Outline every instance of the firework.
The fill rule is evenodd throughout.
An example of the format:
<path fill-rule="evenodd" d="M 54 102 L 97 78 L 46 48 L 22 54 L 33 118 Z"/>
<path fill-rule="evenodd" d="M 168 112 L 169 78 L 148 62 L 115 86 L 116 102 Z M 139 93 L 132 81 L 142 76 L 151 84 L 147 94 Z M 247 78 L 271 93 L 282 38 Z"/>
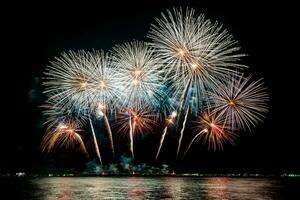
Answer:
<path fill-rule="evenodd" d="M 172 82 L 175 92 L 184 97 L 188 96 L 191 104 L 197 112 L 202 98 L 207 88 L 214 87 L 215 80 L 223 77 L 234 69 L 246 67 L 236 62 L 244 55 L 239 53 L 240 49 L 232 36 L 217 23 L 213 23 L 202 15 L 195 14 L 194 10 L 187 8 L 184 13 L 181 9 L 173 9 L 173 12 L 168 10 L 166 15 L 163 13 L 161 18 L 156 19 L 156 24 L 152 24 L 148 37 L 152 39 L 151 46 L 153 46 L 158 55 L 163 61 L 165 65 L 165 77 L 167 81 Z"/>
<path fill-rule="evenodd" d="M 88 63 L 90 63 L 89 59 L 90 55 L 84 51 L 80 51 L 76 52 L 72 51 L 67 52 L 69 53 L 62 53 L 60 57 L 56 57 L 46 69 L 45 73 L 44 81 L 45 89 L 44 93 L 48 95 L 49 99 L 57 99 L 56 104 L 62 107 L 67 107 L 71 109 L 82 113 L 84 109 L 85 110 L 90 111 L 90 105 L 94 98 L 94 92 L 93 83 L 94 71 L 93 66 Z"/>
<path fill-rule="evenodd" d="M 64 106 L 56 103 L 60 100 L 60 98 L 56 98 L 54 99 L 48 99 L 46 104 L 42 106 L 44 109 L 44 114 L 47 118 L 46 122 L 44 123 L 48 124 L 47 132 L 48 131 L 53 133 L 52 129 L 57 130 L 57 127 L 62 127 L 59 125 L 63 124 L 67 124 L 71 121 L 69 120 L 76 121 L 76 126 L 81 127 L 85 125 L 87 120 L 85 113 L 83 114 L 79 114 L 78 112 L 74 111 L 68 107 L 61 107 Z M 94 141 L 95 150 L 99 160 L 100 164 L 102 164 L 100 152 L 98 144 L 96 138 L 92 123 L 90 119 L 90 117 L 88 117 L 90 124 Z M 50 133 L 48 137 L 52 136 L 51 135 Z"/>
<path fill-rule="evenodd" d="M 158 157 L 160 153 L 160 151 L 162 146 L 167 132 L 168 126 L 173 124 L 175 119 L 177 115 L 177 114 L 174 110 L 171 114 L 171 115 L 168 116 L 166 120 L 166 125 L 163 131 L 163 133 L 161 137 L 158 150 L 155 157 L 155 159 L 156 161 Z"/>
<path fill-rule="evenodd" d="M 119 113 L 117 121 L 117 125 L 119 128 L 119 133 L 129 133 L 130 145 L 130 150 L 133 160 L 134 158 L 134 139 L 136 135 L 143 135 L 148 132 L 152 130 L 153 126 L 156 124 L 156 120 L 158 116 L 151 113 L 152 112 L 148 109 L 145 108 L 138 110 L 129 109 L 124 112 Z"/>
<path fill-rule="evenodd" d="M 77 112 L 77 116 L 87 116 L 89 119 L 93 112 L 102 117 L 106 126 L 111 150 L 114 157 L 114 149 L 111 129 L 107 117 L 107 113 L 112 113 L 121 95 L 119 83 L 117 74 L 111 64 L 110 56 L 102 51 L 95 51 L 89 52 L 81 51 L 75 52 L 71 51 L 68 53 L 63 53 L 60 57 L 55 59 L 47 69 L 45 73 L 45 79 L 44 84 L 46 87 L 45 93 L 49 96 L 49 101 L 55 101 L 55 106 L 62 107 L 71 112 Z M 93 130 L 92 123 L 90 123 L 94 140 L 96 140 L 95 134 Z M 99 149 L 96 145 L 97 141 L 94 141 L 97 154 L 98 155 Z M 57 117 L 53 114 L 53 118 Z M 100 161 L 101 162 L 100 156 L 98 156 Z"/>
<path fill-rule="evenodd" d="M 46 146 L 47 148 L 52 149 L 54 144 L 55 144 L 55 137 L 61 136 L 62 132 L 60 131 L 63 130 L 56 127 L 62 127 L 67 126 L 64 124 L 69 124 L 69 126 L 74 127 L 81 127 L 85 125 L 87 119 L 85 114 L 78 114 L 78 112 L 72 112 L 71 108 L 65 107 L 60 107 L 63 105 L 57 104 L 57 101 L 61 98 L 57 98 L 53 99 L 48 99 L 46 104 L 42 106 L 44 109 L 44 114 L 47 118 L 46 122 L 44 123 L 48 124 L 47 132 L 48 130 L 49 132 L 44 138 L 42 144 L 44 150 Z M 89 117 L 90 124 L 90 128 L 91 126 L 93 136 L 95 148 L 100 164 L 102 164 L 101 157 L 98 144 L 96 138 L 95 133 L 90 119 Z M 75 126 L 73 121 L 77 121 Z M 51 140 L 52 135 L 54 135 L 52 139 Z M 51 134 L 54 133 L 56 134 Z"/>
<path fill-rule="evenodd" d="M 206 103 L 207 95 L 206 89 L 215 90 L 217 80 L 225 77 L 228 73 L 233 71 L 233 69 L 246 67 L 236 62 L 244 55 L 239 53 L 239 48 L 237 43 L 227 31 L 222 29 L 222 26 L 217 23 L 213 23 L 209 20 L 205 19 L 204 15 L 196 15 L 193 9 L 188 9 L 184 12 L 180 9 L 173 9 L 173 12 L 168 10 L 166 15 L 162 14 L 162 19 L 156 19 L 156 25 L 152 24 L 148 37 L 152 40 L 151 44 L 155 49 L 158 55 L 165 64 L 165 81 L 170 84 L 174 92 L 180 99 L 179 115 L 182 109 L 187 111 L 188 106 L 193 112 L 198 111 L 202 104 Z M 181 141 L 184 130 L 184 125 L 180 137 Z M 178 149 L 180 149 L 181 142 L 179 142 Z"/>
<path fill-rule="evenodd" d="M 114 47 L 113 58 L 115 66 L 118 70 L 119 79 L 119 83 L 122 87 L 123 93 L 122 105 L 120 106 L 123 108 L 139 109 L 145 107 L 150 107 L 154 110 L 160 103 L 161 99 L 165 96 L 163 92 L 164 85 L 162 81 L 161 66 L 159 59 L 153 54 L 153 50 L 143 42 L 134 41 L 130 43 L 126 43 L 122 45 L 118 45 Z"/>
<path fill-rule="evenodd" d="M 87 154 L 87 152 L 84 144 L 81 137 L 77 132 L 79 131 L 76 123 L 72 121 L 66 121 L 62 123 L 61 123 L 53 130 L 47 133 L 43 138 L 41 148 L 42 146 L 42 151 L 50 152 L 55 151 L 57 147 L 73 148 L 78 145 L 83 152 Z"/>
<path fill-rule="evenodd" d="M 237 135 L 231 131 L 225 121 L 224 117 L 221 116 L 216 114 L 209 111 L 205 112 L 203 112 L 198 118 L 196 122 L 196 126 L 195 131 L 197 133 L 193 138 L 184 153 L 182 158 L 186 155 L 192 144 L 197 141 L 202 140 L 203 143 L 207 145 L 209 150 L 213 150 L 215 151 L 219 150 L 223 150 L 223 145 L 227 143 L 234 145 L 234 142 L 237 137 Z"/>
<path fill-rule="evenodd" d="M 115 153 L 114 149 L 112 133 L 108 118 L 107 119 L 107 114 L 110 114 L 114 112 L 121 99 L 123 94 L 121 91 L 121 87 L 118 74 L 116 68 L 112 66 L 110 55 L 106 54 L 102 51 L 94 51 L 90 53 L 90 63 L 93 67 L 93 86 L 94 92 L 93 90 L 94 102 L 93 100 L 94 107 L 93 109 L 96 115 L 103 119 L 106 129 L 111 151 L 114 158 Z"/>
<path fill-rule="evenodd" d="M 44 113 L 47 115 L 48 119 L 47 121 L 50 127 L 57 124 L 57 122 L 63 121 L 64 118 L 73 117 L 77 120 L 79 118 L 85 118 L 91 114 L 91 105 L 94 100 L 95 94 L 93 85 L 94 83 L 94 65 L 91 64 L 91 54 L 84 51 L 73 52 L 75 51 L 70 51 L 67 53 L 63 53 L 58 57 L 55 58 L 46 69 L 44 80 L 45 89 L 44 93 L 49 97 L 45 106 L 46 110 Z"/>
<path fill-rule="evenodd" d="M 122 45 L 117 45 L 114 49 L 113 57 L 116 68 L 118 68 L 119 80 L 124 94 L 123 102 L 121 106 L 122 110 L 126 110 L 129 122 L 124 124 L 129 124 L 130 148 L 133 157 L 134 157 L 133 144 L 133 136 L 138 129 L 150 128 L 147 122 L 147 118 L 139 117 L 144 115 L 138 115 L 139 112 L 143 113 L 149 110 L 156 110 L 160 105 L 162 97 L 165 97 L 163 90 L 164 86 L 162 81 L 161 72 L 161 66 L 158 58 L 154 56 L 152 49 L 143 42 L 134 41 L 130 43 L 126 43 Z"/>
<path fill-rule="evenodd" d="M 249 130 L 256 125 L 263 120 L 265 114 L 268 110 L 267 103 L 269 99 L 266 89 L 263 85 L 262 78 L 253 82 L 251 76 L 244 78 L 233 74 L 230 79 L 224 82 L 219 84 L 217 92 L 211 92 L 210 97 L 214 102 L 212 106 L 214 108 L 214 112 L 218 112 L 225 117 L 226 121 L 232 126 L 232 129 L 238 129 Z"/>
<path fill-rule="evenodd" d="M 90 95 L 93 97 L 93 105 L 96 112 L 99 116 L 104 116 L 111 113 L 115 112 L 116 107 L 120 104 L 120 101 L 123 97 L 122 87 L 119 74 L 118 73 L 119 70 L 113 65 L 110 54 L 105 53 L 102 51 L 93 51 L 89 53 L 89 63 L 92 67 L 91 89 L 93 90 Z"/>
<path fill-rule="evenodd" d="M 42 141 L 42 151 L 51 152 L 61 146 L 68 148 L 79 146 L 82 151 L 87 152 L 79 132 L 78 128 L 85 126 L 88 120 L 92 134 L 96 153 L 100 163 L 102 164 L 100 151 L 92 121 L 96 117 L 104 123 L 113 158 L 115 153 L 112 131 L 110 121 L 113 117 L 117 118 L 118 132 L 129 134 L 131 156 L 134 160 L 134 140 L 136 136 L 151 132 L 156 124 L 156 120 L 165 121 L 155 160 L 158 158 L 169 127 L 175 123 L 179 135 L 176 153 L 176 160 L 179 155 L 186 125 L 192 114 L 202 112 L 196 123 L 195 134 L 184 153 L 182 158 L 186 155 L 192 145 L 200 140 L 207 145 L 209 150 L 222 150 L 225 143 L 233 144 L 237 136 L 233 131 L 241 129 L 249 130 L 263 120 L 268 109 L 267 104 L 269 98 L 263 85 L 262 80 L 252 81 L 251 76 L 244 78 L 241 71 L 247 66 L 240 63 L 240 59 L 244 56 L 232 35 L 217 22 L 213 22 L 198 14 L 192 9 L 175 9 L 164 12 L 151 26 L 148 36 L 150 43 L 135 41 L 115 46 L 110 54 L 95 50 L 88 52 L 82 50 L 63 53 L 52 61 L 45 70 L 43 83 L 47 97 L 46 104 L 42 106 L 47 119 L 47 132 Z"/>

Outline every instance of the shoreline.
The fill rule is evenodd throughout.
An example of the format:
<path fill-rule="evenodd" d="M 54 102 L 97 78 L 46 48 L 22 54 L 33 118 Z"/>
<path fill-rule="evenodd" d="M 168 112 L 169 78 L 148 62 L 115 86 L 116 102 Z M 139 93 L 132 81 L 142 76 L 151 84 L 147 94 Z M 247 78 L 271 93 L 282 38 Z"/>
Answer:
<path fill-rule="evenodd" d="M 0 175 L 0 177 L 18 177 L 16 178 L 24 177 L 33 178 L 60 177 L 108 177 L 106 178 L 113 177 L 191 177 L 196 178 L 215 177 L 219 177 L 240 178 L 300 178 L 300 174 L 291 174 L 293 173 L 288 174 L 288 173 L 281 174 L 275 175 L 277 174 L 249 174 L 245 173 L 229 174 L 200 174 L 196 173 L 190 174 L 129 174 L 125 173 L 127 174 L 28 174 L 30 175 L 22 174 L 8 174 Z"/>

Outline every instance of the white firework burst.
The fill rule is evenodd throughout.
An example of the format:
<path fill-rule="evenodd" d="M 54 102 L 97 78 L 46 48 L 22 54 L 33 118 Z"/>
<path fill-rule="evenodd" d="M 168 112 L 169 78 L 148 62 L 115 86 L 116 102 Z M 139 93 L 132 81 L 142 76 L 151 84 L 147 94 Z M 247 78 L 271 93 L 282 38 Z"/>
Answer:
<path fill-rule="evenodd" d="M 238 76 L 233 74 L 230 79 L 227 80 L 220 83 L 216 91 L 210 93 L 210 97 L 214 103 L 213 102 L 213 106 L 214 112 L 218 112 L 225 117 L 225 118 L 231 125 L 233 129 L 240 128 L 244 130 L 249 130 L 260 122 L 264 119 L 265 115 L 268 111 L 268 105 L 269 97 L 263 84 L 262 79 L 256 80 L 253 81 L 251 76 L 245 77 Z"/>
<path fill-rule="evenodd" d="M 105 112 L 112 112 L 115 107 L 115 105 L 122 96 L 116 70 L 111 65 L 110 55 L 101 50 L 99 51 L 86 52 L 82 50 L 77 52 L 70 51 L 69 53 L 63 53 L 60 57 L 55 59 L 47 69 L 45 73 L 45 79 L 44 84 L 46 88 L 45 93 L 48 94 L 49 99 L 55 99 L 56 103 L 70 108 L 72 110 L 76 110 L 82 114 L 85 110 L 89 114 L 93 111 L 97 111 L 99 103 L 100 104 L 106 107 Z"/>
<path fill-rule="evenodd" d="M 117 72 L 116 68 L 112 64 L 110 55 L 106 54 L 102 51 L 94 51 L 90 53 L 90 65 L 93 66 L 92 79 L 93 86 L 92 87 L 94 91 L 92 91 L 94 99 L 94 103 L 98 110 L 101 109 L 107 112 L 111 113 L 115 110 L 117 105 L 119 104 L 123 94 L 121 90 L 121 86 Z"/>
<path fill-rule="evenodd" d="M 161 66 L 159 59 L 155 56 L 152 49 L 147 45 L 144 42 L 134 41 L 133 42 L 115 46 L 113 49 L 113 58 L 114 64 L 117 69 L 119 77 L 119 83 L 122 87 L 123 93 L 122 105 L 119 107 L 126 108 L 130 108 L 135 110 L 139 110 L 144 107 L 150 107 L 154 110 L 161 102 L 161 100 L 164 96 L 164 86 L 162 81 Z"/>
<path fill-rule="evenodd" d="M 90 64 L 90 55 L 82 50 L 77 52 L 71 51 L 67 53 L 62 53 L 60 57 L 56 57 L 54 61 L 51 62 L 51 65 L 47 66 L 45 73 L 44 81 L 45 89 L 44 93 L 46 93 L 50 100 L 55 98 L 57 105 L 63 105 L 63 107 L 68 107 L 72 110 L 76 110 L 82 113 L 81 109 L 85 109 L 89 107 L 94 100 L 94 84 L 93 80 L 94 74 L 94 66 Z"/>
<path fill-rule="evenodd" d="M 170 83 L 175 93 L 185 101 L 190 104 L 194 111 L 198 111 L 203 101 L 205 102 L 205 95 L 208 88 L 214 88 L 217 80 L 223 78 L 234 69 L 246 67 L 238 63 L 239 59 L 245 55 L 239 53 L 240 48 L 237 43 L 230 34 L 217 23 L 213 23 L 202 15 L 195 14 L 194 10 L 187 8 L 184 12 L 180 9 L 167 10 L 166 14 L 163 13 L 161 18 L 156 19 L 156 24 L 152 24 L 148 37 L 153 41 L 149 44 L 154 47 L 157 54 L 165 64 L 165 80 Z"/>

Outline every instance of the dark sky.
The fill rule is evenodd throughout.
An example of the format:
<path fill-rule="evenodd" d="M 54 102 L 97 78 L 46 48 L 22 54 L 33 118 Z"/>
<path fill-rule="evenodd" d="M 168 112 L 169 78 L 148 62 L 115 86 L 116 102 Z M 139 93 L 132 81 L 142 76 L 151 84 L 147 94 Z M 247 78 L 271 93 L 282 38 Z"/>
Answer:
<path fill-rule="evenodd" d="M 296 68 L 300 65 L 296 61 L 299 52 L 296 47 L 299 40 L 296 36 L 295 29 L 299 26 L 295 22 L 296 16 L 291 5 L 278 3 L 274 4 L 248 3 L 224 3 L 197 1 L 184 1 L 180 2 L 170 1 L 164 4 L 145 2 L 125 4 L 109 1 L 111 3 L 63 5 L 58 4 L 30 5 L 12 5 L 3 16 L 4 22 L 0 32 L 4 32 L 2 48 L 5 62 L 1 64 L 2 92 L 1 96 L 2 108 L 0 158 L 0 170 L 4 171 L 25 169 L 29 171 L 44 165 L 47 159 L 39 150 L 39 141 L 43 133 L 41 111 L 39 107 L 43 102 L 40 77 L 48 62 L 63 51 L 83 49 L 85 50 L 98 49 L 110 50 L 113 45 L 135 39 L 140 40 L 146 40 L 146 35 L 151 23 L 166 9 L 175 6 L 187 6 L 195 8 L 197 12 L 205 14 L 207 18 L 220 21 L 240 43 L 243 52 L 250 55 L 243 60 L 250 68 L 248 72 L 252 72 L 256 78 L 263 77 L 271 97 L 270 111 L 265 122 L 248 134 L 242 134 L 234 147 L 226 147 L 224 152 L 218 153 L 208 153 L 205 147 L 199 144 L 194 146 L 184 162 L 179 163 L 179 169 L 207 169 L 212 167 L 216 169 L 229 168 L 239 169 L 250 168 L 269 170 L 289 170 L 300 169 L 299 148 L 298 108 L 297 87 L 298 78 Z M 137 147 L 137 156 L 140 161 L 149 161 L 154 152 L 151 148 L 158 142 L 153 140 L 141 142 Z M 162 151 L 162 160 L 170 161 L 175 151 L 170 143 L 170 147 Z"/>

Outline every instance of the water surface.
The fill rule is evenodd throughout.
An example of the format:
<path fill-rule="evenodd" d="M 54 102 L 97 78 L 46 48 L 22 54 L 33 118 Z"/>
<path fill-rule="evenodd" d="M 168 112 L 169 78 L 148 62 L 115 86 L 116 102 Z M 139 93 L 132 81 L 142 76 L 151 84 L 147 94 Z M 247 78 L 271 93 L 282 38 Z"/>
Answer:
<path fill-rule="evenodd" d="M 212 177 L 203 178 L 193 177 L 48 177 L 43 178 L 1 178 L 1 197 L 8 195 L 6 199 L 44 199 L 48 200 L 57 199 L 65 200 L 72 199 L 133 199 L 205 199 L 209 200 L 220 199 L 224 200 L 226 199 L 241 200 L 253 199 L 257 200 L 280 199 L 297 199 L 300 188 L 300 180 L 295 178 L 283 178 L 279 179 L 261 178 L 246 178 Z"/>

